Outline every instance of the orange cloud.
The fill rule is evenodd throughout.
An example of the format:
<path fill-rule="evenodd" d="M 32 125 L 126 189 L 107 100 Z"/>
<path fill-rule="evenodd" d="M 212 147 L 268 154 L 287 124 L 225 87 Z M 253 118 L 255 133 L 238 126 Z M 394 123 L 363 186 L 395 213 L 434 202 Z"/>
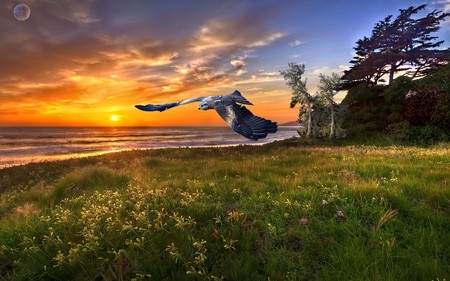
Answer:
<path fill-rule="evenodd" d="M 96 9 L 98 2 L 93 0 L 80 1 L 34 1 L 32 24 L 19 26 L 5 18 L 0 18 L 0 24 L 5 30 L 0 43 L 0 125 L 111 125 L 110 115 L 120 115 L 121 119 L 115 123 L 123 125 L 225 125 L 215 112 L 199 112 L 195 104 L 159 114 L 140 112 L 134 108 L 134 104 L 161 103 L 199 96 L 227 94 L 238 88 L 247 96 L 247 90 L 258 87 L 262 89 L 257 95 L 254 91 L 248 90 L 255 105 L 255 111 L 268 118 L 292 121 L 296 115 L 289 117 L 280 109 L 291 96 L 283 97 L 273 89 L 280 79 L 250 71 L 248 52 L 269 45 L 284 36 L 282 32 L 268 29 L 265 23 L 270 16 L 270 7 L 246 10 L 224 17 L 210 17 L 185 31 L 174 39 L 141 23 L 135 23 L 132 18 L 110 18 L 107 25 L 101 11 Z M 165 19 L 158 26 L 164 29 Z"/>

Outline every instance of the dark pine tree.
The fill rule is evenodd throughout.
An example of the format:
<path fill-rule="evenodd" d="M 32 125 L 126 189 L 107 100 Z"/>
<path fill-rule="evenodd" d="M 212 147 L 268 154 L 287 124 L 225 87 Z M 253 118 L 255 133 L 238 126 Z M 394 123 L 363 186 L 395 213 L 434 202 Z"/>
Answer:
<path fill-rule="evenodd" d="M 424 17 L 416 19 L 411 18 L 421 10 L 425 9 L 426 5 L 421 5 L 417 7 L 410 7 L 404 10 L 400 9 L 400 13 L 394 21 L 391 15 L 380 21 L 375 25 L 370 37 L 365 37 L 357 41 L 355 49 L 356 53 L 355 57 L 350 61 L 353 65 L 342 77 L 343 83 L 342 87 L 348 89 L 358 84 L 363 84 L 371 86 L 383 81 L 381 77 L 388 75 L 390 85 L 394 78 L 394 74 L 400 71 L 407 71 L 408 75 L 413 78 L 422 76 L 440 65 L 447 64 L 450 60 L 450 48 L 441 50 L 437 49 L 444 41 L 437 41 L 438 37 L 431 35 L 440 29 L 440 24 L 449 14 L 442 11 L 435 10 L 429 13 Z"/>

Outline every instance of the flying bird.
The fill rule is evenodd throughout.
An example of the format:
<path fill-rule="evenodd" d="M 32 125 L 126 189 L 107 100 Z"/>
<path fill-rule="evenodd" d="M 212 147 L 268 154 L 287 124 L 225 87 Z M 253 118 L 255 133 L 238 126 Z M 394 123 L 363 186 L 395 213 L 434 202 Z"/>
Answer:
<path fill-rule="evenodd" d="M 222 119 L 227 122 L 234 131 L 249 139 L 256 141 L 259 139 L 265 138 L 268 134 L 277 132 L 277 123 L 254 115 L 244 106 L 241 104 L 254 105 L 242 96 L 240 92 L 236 90 L 232 94 L 221 96 L 217 96 L 199 97 L 172 103 L 162 104 L 156 105 L 152 104 L 142 105 L 136 105 L 135 108 L 145 111 L 163 111 L 177 106 L 196 102 L 200 102 L 197 109 L 204 110 L 215 109 Z"/>

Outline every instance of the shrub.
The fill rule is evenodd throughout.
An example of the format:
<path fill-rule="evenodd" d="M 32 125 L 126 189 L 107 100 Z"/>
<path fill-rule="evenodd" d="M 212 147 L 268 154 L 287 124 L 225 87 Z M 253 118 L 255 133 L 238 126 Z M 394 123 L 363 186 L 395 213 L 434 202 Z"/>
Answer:
<path fill-rule="evenodd" d="M 412 142 L 417 144 L 424 145 L 428 145 L 433 143 L 437 141 L 449 141 L 449 135 L 445 131 L 438 127 L 432 125 L 418 126 L 411 126 L 408 121 L 404 121 L 400 122 L 388 125 L 388 126 L 385 132 L 396 140 Z"/>
<path fill-rule="evenodd" d="M 427 126 L 417 126 L 411 127 L 409 138 L 413 141 L 420 144 L 426 144 L 424 145 L 430 144 L 436 141 L 447 141 L 449 140 L 448 135 L 446 135 L 444 131 L 439 128 L 435 126 L 429 125 L 425 125 Z"/>
<path fill-rule="evenodd" d="M 405 109 L 404 114 L 405 119 L 412 125 L 417 126 L 422 126 L 427 124 L 431 122 L 431 118 L 438 104 L 445 96 L 442 92 L 437 91 L 437 89 L 433 88 L 424 89 L 412 90 L 406 95 L 404 105 Z"/>
<path fill-rule="evenodd" d="M 388 111 L 388 108 L 382 94 L 385 87 L 371 87 L 369 88 L 361 85 L 354 88 L 350 89 L 347 95 L 342 102 L 343 105 L 349 107 L 343 123 L 343 128 L 347 130 L 349 136 L 358 138 L 365 137 L 369 137 L 384 131 L 387 122 L 386 119 Z"/>
<path fill-rule="evenodd" d="M 401 104 L 406 94 L 412 87 L 412 82 L 411 78 L 405 76 L 401 76 L 401 77 L 396 78 L 393 82 L 384 92 L 384 97 L 387 102 L 392 105 Z"/>
<path fill-rule="evenodd" d="M 406 141 L 410 140 L 411 134 L 411 126 L 408 121 L 404 121 L 396 123 L 395 123 L 388 125 L 386 129 L 386 133 L 395 139 L 395 140 Z"/>

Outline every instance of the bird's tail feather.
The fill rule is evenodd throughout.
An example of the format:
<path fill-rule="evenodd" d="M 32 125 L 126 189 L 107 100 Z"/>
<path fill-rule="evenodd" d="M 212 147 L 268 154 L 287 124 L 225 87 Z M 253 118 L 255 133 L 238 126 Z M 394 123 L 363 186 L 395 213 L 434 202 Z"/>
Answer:
<path fill-rule="evenodd" d="M 250 102 L 245 98 L 244 98 L 238 90 L 235 90 L 231 95 L 232 98 L 234 102 L 243 104 L 252 105 L 254 105 Z"/>

